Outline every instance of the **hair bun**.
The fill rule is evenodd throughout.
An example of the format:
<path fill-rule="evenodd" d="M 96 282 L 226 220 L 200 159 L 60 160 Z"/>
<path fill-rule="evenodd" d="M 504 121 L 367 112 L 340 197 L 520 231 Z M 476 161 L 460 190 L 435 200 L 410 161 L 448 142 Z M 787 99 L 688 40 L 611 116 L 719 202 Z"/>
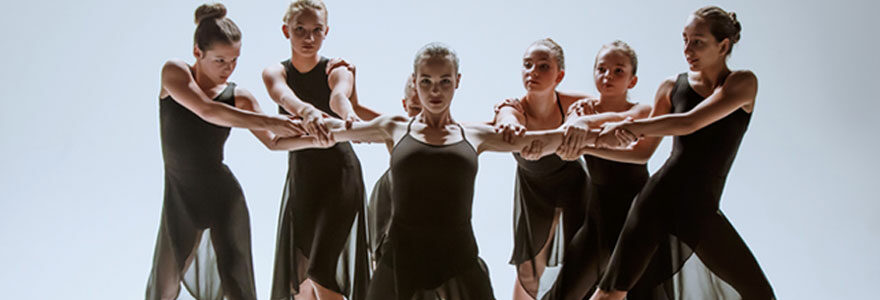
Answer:
<path fill-rule="evenodd" d="M 740 22 L 738 21 L 736 13 L 731 11 L 731 12 L 728 13 L 730 17 L 731 20 L 737 28 L 740 28 Z"/>
<path fill-rule="evenodd" d="M 738 42 L 741 36 L 741 32 L 742 28 L 741 24 L 738 20 L 735 12 L 731 11 L 728 13 L 735 30 L 735 34 L 731 37 L 732 39 L 733 44 L 734 43 Z"/>
<path fill-rule="evenodd" d="M 206 3 L 198 7 L 195 12 L 195 23 L 198 24 L 202 21 L 207 19 L 220 18 L 224 18 L 227 12 L 226 8 L 223 4 L 219 3 Z"/>

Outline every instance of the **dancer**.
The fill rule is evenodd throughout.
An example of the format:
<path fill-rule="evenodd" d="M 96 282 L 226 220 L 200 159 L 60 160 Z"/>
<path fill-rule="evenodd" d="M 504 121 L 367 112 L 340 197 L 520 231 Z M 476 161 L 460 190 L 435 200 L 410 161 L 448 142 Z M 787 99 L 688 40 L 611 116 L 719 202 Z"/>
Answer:
<path fill-rule="evenodd" d="M 514 198 L 514 248 L 510 263 L 517 266 L 517 276 L 512 299 L 536 299 L 538 292 L 539 282 L 546 266 L 556 266 L 562 258 L 562 252 L 583 222 L 586 202 L 588 194 L 587 183 L 589 179 L 582 162 L 561 160 L 556 154 L 536 160 L 527 153 L 522 154 L 514 153 L 517 164 Z M 565 75 L 564 55 L 562 48 L 550 38 L 534 41 L 526 50 L 521 69 L 526 95 L 519 99 L 507 100 L 497 106 L 494 124 L 498 131 L 503 133 L 506 139 L 520 135 L 527 130 L 540 130 L 558 128 L 565 120 L 565 112 L 579 99 L 591 97 L 585 94 L 559 92 L 555 90 Z"/>
<path fill-rule="evenodd" d="M 160 127 L 165 174 L 165 191 L 161 218 L 152 269 L 146 291 L 146 299 L 175 299 L 179 294 L 181 281 L 195 299 L 255 299 L 249 217 L 241 187 L 227 166 L 223 162 L 223 148 L 231 127 L 249 128 L 264 144 L 270 145 L 275 134 L 282 136 L 297 135 L 303 133 L 294 122 L 283 116 L 267 116 L 259 113 L 259 104 L 250 93 L 227 80 L 235 68 L 241 45 L 241 32 L 234 22 L 226 16 L 226 8 L 220 3 L 200 5 L 195 12 L 197 26 L 194 36 L 193 54 L 197 60 L 191 66 L 179 59 L 170 59 L 162 68 L 160 96 Z"/>
<path fill-rule="evenodd" d="M 293 294 L 298 299 L 342 299 L 343 295 L 352 300 L 362 299 L 366 291 L 369 273 L 364 215 L 364 187 L 360 163 L 350 143 L 340 143 L 330 148 L 293 151 L 289 152 L 289 167 L 280 210 L 271 299 L 290 299 Z M 302 117 L 304 129 L 322 144 L 330 143 L 329 132 L 323 121 L 325 115 L 350 121 L 359 120 L 352 99 L 354 84 L 353 74 L 349 68 L 333 68 L 328 74 L 324 72 L 329 60 L 318 53 L 329 30 L 327 7 L 319 0 L 296 0 L 290 4 L 283 18 L 282 33 L 290 40 L 291 58 L 263 70 L 263 79 L 270 96 L 280 106 L 279 111 Z"/>
<path fill-rule="evenodd" d="M 664 256 L 676 258 L 663 275 L 649 280 L 653 281 L 666 280 L 695 254 L 708 270 L 736 291 L 717 285 L 691 285 L 684 282 L 675 288 L 676 297 L 764 299 L 775 299 L 772 288 L 747 246 L 719 209 L 720 196 L 727 176 L 754 109 L 757 86 L 756 76 L 749 70 L 730 70 L 726 63 L 732 47 L 740 38 L 741 26 L 735 15 L 713 5 L 699 9 L 690 16 L 684 29 L 684 52 L 690 71 L 666 80 L 659 88 L 651 119 L 610 123 L 604 126 L 602 136 L 616 136 L 626 143 L 642 137 L 675 135 L 672 154 L 662 168 L 652 176 L 635 201 L 598 289 L 591 299 L 623 299 L 643 274 L 654 256 Z"/>
<path fill-rule="evenodd" d="M 590 174 L 588 215 L 584 226 L 580 228 L 566 250 L 566 254 L 559 276 L 545 299 L 583 299 L 595 288 L 601 275 L 600 271 L 607 263 L 620 233 L 632 202 L 649 177 L 646 162 L 656 147 L 656 138 L 641 140 L 629 151 L 577 147 L 578 134 L 589 128 L 597 128 L 604 122 L 623 120 L 627 118 L 640 119 L 648 117 L 651 111 L 651 106 L 628 101 L 628 90 L 634 87 L 639 79 L 636 75 L 638 63 L 635 51 L 627 44 L 618 40 L 602 46 L 595 59 L 593 69 L 594 83 L 600 94 L 599 98 L 581 100 L 574 104 L 566 124 L 572 129 L 557 152 L 563 159 L 576 159 L 582 151 L 588 153 L 583 156 Z M 636 295 L 630 294 L 631 300 Z"/>

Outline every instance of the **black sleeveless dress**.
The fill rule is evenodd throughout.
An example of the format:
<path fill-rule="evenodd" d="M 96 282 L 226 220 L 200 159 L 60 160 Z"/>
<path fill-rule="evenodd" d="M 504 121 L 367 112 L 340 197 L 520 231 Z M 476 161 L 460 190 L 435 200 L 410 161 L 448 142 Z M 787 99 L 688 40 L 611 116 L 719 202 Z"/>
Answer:
<path fill-rule="evenodd" d="M 635 164 L 612 161 L 591 155 L 583 155 L 590 175 L 590 194 L 586 220 L 584 226 L 580 228 L 567 248 L 560 273 L 551 290 L 544 299 L 581 299 L 590 295 L 601 277 L 601 273 L 608 262 L 633 201 L 650 176 L 646 164 Z M 640 292 L 631 290 L 627 299 L 636 299 Z"/>
<path fill-rule="evenodd" d="M 674 137 L 673 151 L 664 165 L 650 179 L 634 202 L 600 285 L 603 290 L 630 290 L 637 284 L 650 286 L 671 281 L 675 274 L 675 284 L 665 284 L 663 294 L 670 299 L 776 299 L 771 286 L 747 246 L 719 209 L 720 197 L 729 171 L 752 115 L 739 108 L 736 111 L 713 123 L 688 135 Z M 705 99 L 691 88 L 686 73 L 680 75 L 671 94 L 672 113 L 680 113 L 689 111 Z M 690 280 L 690 278 L 705 278 L 706 271 L 711 275 L 708 280 Z"/>
<path fill-rule="evenodd" d="M 365 194 L 360 163 L 350 143 L 345 142 L 326 149 L 308 149 L 289 152 L 289 167 L 281 204 L 271 299 L 292 299 L 292 295 L 298 293 L 299 284 L 306 279 L 311 279 L 323 286 L 354 300 L 363 299 L 369 279 L 369 272 L 364 215 L 364 200 Z M 329 115 L 338 118 L 329 105 L 330 90 L 325 69 L 328 60 L 322 57 L 320 61 L 311 71 L 301 73 L 295 69 L 289 60 L 282 62 L 287 74 L 287 84 L 299 98 Z M 280 113 L 289 113 L 279 108 Z"/>
<path fill-rule="evenodd" d="M 554 155 L 546 156 L 536 161 L 525 160 L 518 154 L 512 154 L 517 162 L 514 195 L 514 248 L 510 263 L 517 265 L 533 260 L 545 244 L 552 243 L 546 266 L 558 266 L 563 259 L 563 252 L 583 223 L 585 218 L 586 202 L 589 196 L 588 182 L 590 178 L 581 161 L 565 161 Z M 554 237 L 550 235 L 557 207 L 562 209 L 562 218 L 555 231 Z M 518 276 L 535 275 L 535 268 L 518 267 Z M 531 296 L 536 297 L 538 291 L 522 286 Z M 565 116 L 561 105 L 557 99 L 558 109 L 564 121 Z M 580 255 L 580 253 L 564 253 L 566 254 Z"/>
<path fill-rule="evenodd" d="M 391 207 L 392 203 L 391 198 L 391 177 L 389 169 L 378 179 L 373 188 L 367 210 L 367 218 L 368 238 L 370 246 L 371 255 L 370 256 L 374 266 L 380 261 L 382 256 L 381 249 L 386 237 L 391 218 Z"/>
<path fill-rule="evenodd" d="M 415 139 L 410 133 L 411 120 L 406 133 L 394 148 L 391 155 L 392 197 L 393 213 L 387 239 L 383 246 L 383 255 L 371 282 L 367 299 L 483 300 L 494 298 L 486 264 L 478 257 L 478 250 L 471 223 L 471 214 L 475 179 L 478 163 L 476 150 L 467 140 L 462 127 L 462 141 L 446 145 L 432 145 Z"/>
<path fill-rule="evenodd" d="M 256 299 L 252 260 L 249 215 L 241 187 L 229 169 L 223 162 L 223 148 L 231 128 L 214 125 L 207 122 L 177 102 L 170 95 L 160 100 L 160 128 L 165 174 L 165 187 L 162 213 L 154 255 L 152 271 L 147 285 L 146 296 L 147 300 L 174 297 L 178 295 L 181 280 L 194 298 L 202 300 L 211 299 Z M 234 96 L 235 84 L 230 82 L 214 100 L 234 107 Z"/>

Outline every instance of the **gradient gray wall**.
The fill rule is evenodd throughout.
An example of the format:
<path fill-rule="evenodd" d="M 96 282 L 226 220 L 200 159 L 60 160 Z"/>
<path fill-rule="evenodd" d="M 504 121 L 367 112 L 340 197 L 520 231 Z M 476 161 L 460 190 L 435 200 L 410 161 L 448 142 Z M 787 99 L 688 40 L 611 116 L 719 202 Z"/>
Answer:
<path fill-rule="evenodd" d="M 135 299 L 142 297 L 151 262 L 163 192 L 163 176 L 158 130 L 159 71 L 164 61 L 175 56 L 192 62 L 193 12 L 200 1 L 55 1 L 7 3 L 0 13 L 2 45 L 0 132 L 0 287 L 2 298 Z M 875 15 L 879 5 L 861 1 L 731 1 L 718 4 L 737 13 L 745 28 L 729 62 L 732 68 L 749 68 L 757 74 L 760 84 L 755 113 L 721 200 L 724 211 L 756 255 L 781 299 L 870 298 L 870 287 L 880 279 L 880 241 L 875 176 L 878 144 L 872 119 L 880 109 L 876 95 L 878 65 Z M 346 58 L 357 65 L 360 100 L 384 113 L 403 113 L 398 102 L 416 50 L 429 41 L 441 41 L 455 47 L 461 58 L 462 83 L 453 103 L 454 116 L 461 121 L 489 120 L 494 102 L 525 93 L 519 78 L 521 55 L 532 40 L 551 36 L 565 48 L 568 70 L 560 89 L 595 92 L 590 68 L 599 46 L 616 38 L 629 42 L 640 55 L 640 82 L 630 93 L 632 100 L 651 103 L 660 80 L 686 70 L 680 33 L 689 13 L 708 3 L 695 1 L 668 3 L 624 1 L 330 1 L 329 32 L 322 54 Z M 286 169 L 286 154 L 269 152 L 245 130 L 235 129 L 226 146 L 227 161 L 245 190 L 251 215 L 256 282 L 261 298 L 268 297 L 281 189 Z M 482 256 L 489 264 L 498 299 L 509 299 L 515 270 L 506 264 L 511 250 L 513 172 L 515 165 L 509 154 L 482 155 L 474 209 L 474 222 Z M 285 1 L 225 1 L 230 15 L 244 31 L 242 55 L 232 80 L 256 94 L 265 111 L 276 110 L 259 79 L 261 69 L 289 57 L 289 47 L 280 30 Z M 389 163 L 384 146 L 357 145 L 367 183 L 370 187 Z M 662 164 L 670 150 L 668 138 L 649 163 L 652 172 Z"/>

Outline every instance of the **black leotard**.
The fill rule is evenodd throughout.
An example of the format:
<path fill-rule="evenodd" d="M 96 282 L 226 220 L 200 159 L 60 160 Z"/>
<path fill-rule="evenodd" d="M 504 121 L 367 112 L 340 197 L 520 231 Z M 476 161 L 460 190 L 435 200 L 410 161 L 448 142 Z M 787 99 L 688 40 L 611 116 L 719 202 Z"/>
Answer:
<path fill-rule="evenodd" d="M 734 288 L 736 292 L 713 285 L 700 284 L 696 285 L 679 284 L 666 292 L 675 292 L 677 297 L 701 297 L 722 295 L 747 299 L 775 299 L 772 288 L 746 245 L 718 208 L 725 181 L 751 117 L 750 113 L 738 109 L 723 118 L 690 134 L 675 137 L 671 155 L 661 169 L 651 177 L 633 204 L 606 271 L 599 285 L 603 290 L 631 290 L 639 279 L 640 286 L 646 282 L 656 283 L 667 280 L 683 266 L 694 253 L 713 275 Z M 705 99 L 691 88 L 686 74 L 680 74 L 670 96 L 673 113 L 683 113 L 691 110 Z M 652 260 L 654 256 L 673 260 Z M 640 278 L 644 274 L 655 278 Z"/>
<path fill-rule="evenodd" d="M 584 226 L 580 228 L 567 248 L 559 276 L 545 299 L 582 299 L 590 295 L 601 277 L 601 272 L 608 262 L 633 201 L 648 179 L 649 175 L 646 164 L 635 164 L 612 161 L 591 155 L 583 155 L 590 175 L 590 194 L 586 220 Z M 633 298 L 637 292 L 631 291 L 629 297 Z"/>
<path fill-rule="evenodd" d="M 405 135 L 392 150 L 391 161 L 393 214 L 382 258 L 370 285 L 367 299 L 432 299 L 475 300 L 494 299 L 486 265 L 480 260 L 471 222 L 471 210 L 478 162 L 476 150 L 467 140 L 462 127 L 462 141 L 446 145 L 432 145 L 415 139 L 410 133 L 411 120 Z"/>
<path fill-rule="evenodd" d="M 160 100 L 160 128 L 165 174 L 165 189 L 162 213 L 152 269 L 146 291 L 146 299 L 158 299 L 178 296 L 180 280 L 195 299 L 199 300 L 228 298 L 233 299 L 256 299 L 252 261 L 250 229 L 248 211 L 241 188 L 235 177 L 223 162 L 223 148 L 231 128 L 208 123 L 173 99 L 170 95 Z M 235 83 L 228 83 L 227 87 L 213 100 L 231 106 L 235 105 Z M 188 269 L 184 269 L 189 258 L 193 259 Z"/>
<path fill-rule="evenodd" d="M 557 266 L 563 259 L 562 253 L 584 221 L 586 200 L 589 194 L 588 183 L 590 177 L 580 161 L 565 161 L 554 155 L 546 156 L 536 161 L 526 160 L 518 154 L 512 154 L 517 162 L 514 196 L 514 248 L 510 263 L 518 265 L 533 260 L 545 244 L 552 242 L 547 262 L 540 262 L 550 266 Z M 550 235 L 557 208 L 563 209 L 561 221 L 554 235 Z M 534 275 L 535 269 L 519 266 L 518 276 Z M 557 93 L 557 107 L 564 122 L 565 116 Z M 535 297 L 538 292 L 531 287 L 522 286 L 525 291 Z"/>
<path fill-rule="evenodd" d="M 350 143 L 345 142 L 326 149 L 308 149 L 289 152 L 289 167 L 280 211 L 272 292 L 271 299 L 289 299 L 292 291 L 297 292 L 300 283 L 308 277 L 322 286 L 344 295 L 353 300 L 361 299 L 365 295 L 369 272 L 364 215 L 364 188 L 360 163 Z M 299 98 L 333 117 L 339 117 L 330 109 L 329 100 L 331 92 L 325 70 L 328 59 L 322 58 L 312 70 L 305 73 L 298 72 L 289 60 L 282 62 L 287 74 L 286 80 L 288 85 Z M 280 108 L 280 113 L 288 113 Z"/>

